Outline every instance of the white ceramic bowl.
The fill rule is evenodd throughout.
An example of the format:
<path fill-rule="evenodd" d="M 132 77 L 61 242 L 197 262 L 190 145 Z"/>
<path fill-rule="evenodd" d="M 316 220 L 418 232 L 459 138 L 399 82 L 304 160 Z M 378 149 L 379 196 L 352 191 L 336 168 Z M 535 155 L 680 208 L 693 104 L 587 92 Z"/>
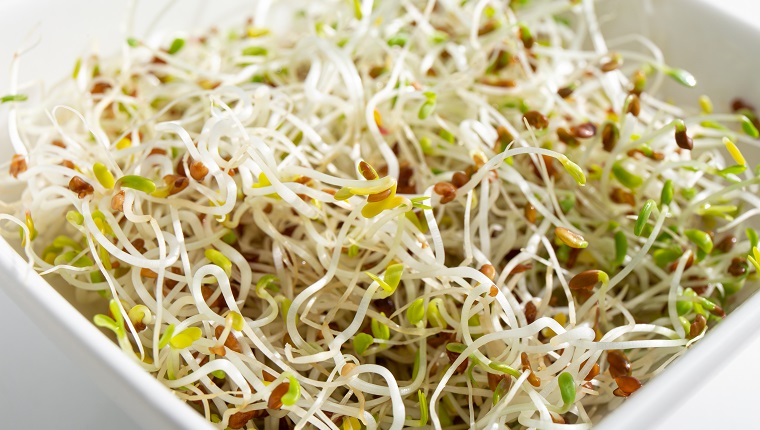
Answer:
<path fill-rule="evenodd" d="M 691 71 L 699 81 L 698 91 L 669 86 L 664 89 L 666 98 L 693 104 L 700 93 L 709 94 L 716 105 L 725 109 L 732 98 L 741 96 L 760 102 L 760 81 L 755 76 L 759 59 L 748 57 L 760 43 L 760 27 L 754 27 L 725 12 L 711 0 L 662 0 L 648 1 L 612 0 L 600 14 L 610 36 L 638 32 L 649 36 L 664 50 L 668 63 Z M 29 268 L 8 244 L 0 239 L 0 286 L 74 362 L 81 366 L 131 416 L 144 428 L 179 429 L 197 429 L 212 428 L 205 420 L 129 359 L 87 319 L 93 310 L 66 300 L 73 295 L 65 288 L 57 290 Z M 0 94 L 6 94 L 9 65 L 14 50 L 39 39 L 39 45 L 24 57 L 21 69 L 22 81 L 39 80 L 51 83 L 68 74 L 76 58 L 94 43 L 104 55 L 113 52 L 123 37 L 121 28 L 127 3 L 98 0 L 4 0 L 0 6 L 0 41 Z M 626 402 L 599 425 L 600 429 L 642 429 L 661 419 L 701 381 L 693 375 L 703 375 L 720 362 L 724 351 L 740 349 L 746 333 L 760 329 L 760 319 L 755 318 L 754 309 L 760 308 L 760 296 L 754 296 L 734 312 L 691 351 Z M 156 25 L 164 33 L 174 30 L 204 27 L 233 16 L 249 2 L 242 0 L 184 0 Z M 135 34 L 142 35 L 165 2 L 142 2 L 138 8 Z M 0 134 L 0 159 L 7 160 L 12 152 L 4 132 Z M 5 130 L 5 119 L 0 111 L 0 130 Z M 749 155 L 755 161 L 760 160 L 757 152 Z"/>

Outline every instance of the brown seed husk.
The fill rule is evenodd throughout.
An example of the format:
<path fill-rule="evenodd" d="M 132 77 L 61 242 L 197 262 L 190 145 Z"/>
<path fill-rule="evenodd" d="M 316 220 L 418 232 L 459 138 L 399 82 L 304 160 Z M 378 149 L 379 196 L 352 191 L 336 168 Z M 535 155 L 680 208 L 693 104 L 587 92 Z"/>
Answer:
<path fill-rule="evenodd" d="M 275 387 L 275 388 L 270 395 L 268 402 L 268 408 L 273 409 L 280 409 L 283 405 L 282 401 L 282 397 L 288 392 L 289 388 L 289 382 L 284 382 Z"/>

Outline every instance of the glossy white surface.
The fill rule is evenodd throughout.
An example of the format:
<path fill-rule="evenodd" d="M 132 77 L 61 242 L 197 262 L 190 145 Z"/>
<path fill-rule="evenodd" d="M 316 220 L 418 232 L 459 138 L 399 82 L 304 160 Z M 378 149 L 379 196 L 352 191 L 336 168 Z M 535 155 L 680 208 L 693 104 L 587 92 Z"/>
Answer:
<path fill-rule="evenodd" d="M 103 387 L 116 387 L 103 367 L 82 366 L 94 359 L 83 348 L 101 341 L 92 330 L 82 336 L 88 339 L 80 343 L 64 330 L 76 317 L 68 318 L 65 310 L 43 322 L 44 332 L 30 323 L 29 314 L 37 318 L 45 312 L 34 307 L 30 297 L 42 297 L 53 302 L 57 300 L 38 291 L 15 294 L 12 301 L 0 290 L 0 325 L 4 347 L 0 354 L 0 428 L 54 427 L 63 430 L 105 428 L 116 430 L 138 428 L 166 428 L 150 418 L 152 411 L 136 414 L 145 405 L 123 398 L 117 404 L 104 394 Z M 670 386 L 675 396 L 688 400 L 680 406 L 672 407 L 666 401 L 660 409 L 633 406 L 622 416 L 632 428 L 678 429 L 751 428 L 754 421 L 750 412 L 755 408 L 755 385 L 760 383 L 760 371 L 754 358 L 760 356 L 760 337 L 744 344 L 744 351 L 740 350 L 745 332 L 738 332 L 723 345 L 715 344 L 714 348 L 724 347 L 726 358 L 720 367 L 700 368 L 697 362 L 692 368 L 685 362 L 684 373 L 696 368 L 701 371 L 682 377 L 693 384 L 681 383 L 675 376 L 671 385 L 663 378 L 663 393 Z M 7 88 L 8 70 L 5 66 L 14 49 L 21 44 L 30 25 L 40 23 L 44 37 L 38 49 L 52 53 L 52 57 L 31 57 L 23 64 L 22 73 L 35 78 L 53 79 L 68 73 L 74 59 L 92 39 L 99 39 L 102 46 L 112 46 L 121 36 L 115 26 L 126 2 L 81 0 L 55 1 L 0 0 L 0 92 Z M 725 22 L 727 15 L 748 25 L 760 26 L 754 17 L 760 16 L 760 0 L 651 0 L 661 6 L 664 1 L 682 18 L 683 37 L 689 38 L 694 48 L 689 52 L 672 52 L 670 57 L 676 65 L 694 58 L 698 50 L 718 45 L 725 54 L 737 58 L 730 63 L 735 76 L 756 75 L 760 43 L 755 43 L 752 57 L 729 41 L 746 33 L 742 25 L 717 26 L 711 24 L 712 19 Z M 704 71 L 694 71 L 703 82 L 715 81 L 714 88 L 724 88 L 730 96 L 741 92 L 742 79 L 721 80 L 712 75 L 720 70 L 720 65 L 708 64 Z M 710 2 L 728 14 L 702 17 L 708 21 L 694 21 L 691 16 L 689 2 L 695 3 Z M 213 21 L 215 16 L 224 16 L 235 1 L 224 1 L 225 6 L 193 15 L 202 21 Z M 1 288 L 21 288 L 11 283 L 11 278 L 0 276 Z M 760 79 L 746 80 L 756 86 L 748 91 L 760 96 Z M 755 320 L 757 312 L 748 308 L 743 318 L 747 321 Z M 636 416 L 651 418 L 652 426 L 642 427 Z M 664 30 L 667 23 L 659 22 L 649 29 L 656 33 Z M 77 22 L 59 19 L 74 12 L 78 14 Z M 54 317 L 66 320 L 66 324 L 53 324 Z M 185 1 L 195 10 L 199 1 Z M 607 428 L 620 428 L 617 420 Z M 192 425 L 185 421 L 185 428 L 199 428 Z M 139 419 L 131 420 L 130 414 L 138 415 Z M 755 332 L 756 326 L 744 326 Z M 112 347 L 105 354 L 118 351 Z M 141 7 L 151 8 L 145 1 Z M 122 407 L 133 411 L 124 413 Z M 63 64 L 60 68 L 50 64 Z"/>

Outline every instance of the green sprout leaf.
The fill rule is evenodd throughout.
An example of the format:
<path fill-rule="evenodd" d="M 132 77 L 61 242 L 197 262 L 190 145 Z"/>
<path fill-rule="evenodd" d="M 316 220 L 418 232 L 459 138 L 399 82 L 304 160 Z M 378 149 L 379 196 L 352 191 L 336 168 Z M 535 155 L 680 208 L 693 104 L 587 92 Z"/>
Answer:
<path fill-rule="evenodd" d="M 197 327 L 188 327 L 188 328 L 177 334 L 173 336 L 169 342 L 170 346 L 174 349 L 181 350 L 190 347 L 195 341 L 199 340 L 202 336 L 202 330 Z"/>
<path fill-rule="evenodd" d="M 441 298 L 435 298 L 429 302 L 427 310 L 428 319 L 433 327 L 445 328 L 449 325 L 447 323 L 441 314 L 439 306 L 439 303 L 443 303 Z"/>
<path fill-rule="evenodd" d="M 562 399 L 564 405 L 562 410 L 567 410 L 575 401 L 576 395 L 576 391 L 575 382 L 571 374 L 567 372 L 562 372 L 558 378 L 558 382 Z"/>
<path fill-rule="evenodd" d="M 170 324 L 161 336 L 159 340 L 158 348 L 161 349 L 168 345 L 170 341 L 173 336 L 175 328 L 175 324 Z"/>
<path fill-rule="evenodd" d="M 672 180 L 668 179 L 664 183 L 661 194 L 661 206 L 669 205 L 672 201 L 674 194 L 674 184 Z"/>
<path fill-rule="evenodd" d="M 418 119 L 423 120 L 427 119 L 433 112 L 435 109 L 436 105 L 434 101 L 429 101 L 424 102 L 421 106 L 418 113 Z"/>
<path fill-rule="evenodd" d="M 104 188 L 108 189 L 112 189 L 115 185 L 115 181 L 114 177 L 106 166 L 101 163 L 95 163 L 93 166 L 93 172 L 95 176 L 98 181 Z"/>
<path fill-rule="evenodd" d="M 423 390 L 418 390 L 418 399 L 420 410 L 420 415 L 419 426 L 426 426 L 429 418 L 428 404 L 426 396 L 422 391 Z"/>
<path fill-rule="evenodd" d="M 625 260 L 627 254 L 628 246 L 627 238 L 624 232 L 621 231 L 617 231 L 614 236 L 615 248 L 615 257 L 613 261 L 613 267 L 618 267 L 622 265 Z"/>
<path fill-rule="evenodd" d="M 230 321 L 232 329 L 238 331 L 242 331 L 245 325 L 245 321 L 243 317 L 239 312 L 231 311 L 225 319 Z"/>
<path fill-rule="evenodd" d="M 294 376 L 290 375 L 288 376 L 289 382 L 289 387 L 287 392 L 282 396 L 281 400 L 284 406 L 292 406 L 296 404 L 298 400 L 301 396 L 301 389 L 300 384 Z"/>
<path fill-rule="evenodd" d="M 641 236 L 644 229 L 644 227 L 647 223 L 649 218 L 652 211 L 656 205 L 655 200 L 649 199 L 643 206 L 637 218 L 634 228 L 634 234 L 637 236 Z"/>
<path fill-rule="evenodd" d="M 415 326 L 423 320 L 425 316 L 425 307 L 423 298 L 419 298 L 414 300 L 406 310 L 406 317 L 410 324 Z"/>
<path fill-rule="evenodd" d="M 218 251 L 214 249 L 208 248 L 204 253 L 205 257 L 212 263 L 222 268 L 228 277 L 231 276 L 232 268 L 232 263 L 225 255 Z"/>
<path fill-rule="evenodd" d="M 147 178 L 141 176 L 133 175 L 125 175 L 118 180 L 117 183 L 120 187 L 124 188 L 128 188 L 143 192 L 148 194 L 152 193 L 156 191 L 156 187 L 155 183 L 151 180 Z"/>
<path fill-rule="evenodd" d="M 353 346 L 358 355 L 363 355 L 366 351 L 374 342 L 374 338 L 370 335 L 366 333 L 358 333 L 353 340 Z"/>
<path fill-rule="evenodd" d="M 180 38 L 175 38 L 172 42 L 168 50 L 168 54 L 173 55 L 177 53 L 183 48 L 185 44 L 185 40 Z"/>
<path fill-rule="evenodd" d="M 376 319 L 372 318 L 371 321 L 371 330 L 374 338 L 384 340 L 390 340 L 390 328 L 385 324 L 381 322 Z M 385 313 L 381 313 L 382 316 L 385 316 Z"/>
<path fill-rule="evenodd" d="M 696 229 L 688 229 L 684 231 L 685 236 L 692 242 L 700 249 L 706 253 L 710 253 L 713 248 L 713 243 L 711 238 L 709 234 L 703 231 Z"/>
<path fill-rule="evenodd" d="M 615 162 L 612 167 L 612 172 L 615 177 L 621 184 L 630 189 L 634 189 L 637 188 L 643 184 L 643 180 L 641 177 L 630 172 L 623 167 L 621 163 Z"/>
<path fill-rule="evenodd" d="M 15 102 L 20 102 L 25 101 L 29 98 L 25 95 L 21 94 L 17 94 L 13 95 L 7 95 L 0 98 L 0 103 Z"/>
<path fill-rule="evenodd" d="M 742 130 L 749 136 L 753 138 L 757 138 L 760 137 L 760 133 L 751 120 L 746 116 L 742 116 L 741 121 L 742 126 Z"/>
<path fill-rule="evenodd" d="M 387 42 L 388 46 L 395 46 L 404 47 L 408 41 L 408 35 L 407 35 L 403 33 L 399 33 L 391 37 Z"/>
<path fill-rule="evenodd" d="M 565 156 L 560 156 L 559 160 L 567 172 L 571 175 L 578 185 L 584 186 L 586 182 L 586 178 L 584 173 L 582 169 L 575 163 L 570 160 Z"/>
<path fill-rule="evenodd" d="M 515 369 L 503 362 L 492 361 L 487 365 L 492 369 L 502 373 L 508 374 L 516 378 L 520 378 L 521 374 L 518 370 Z"/>
<path fill-rule="evenodd" d="M 246 56 L 265 56 L 268 54 L 268 50 L 266 48 L 258 46 L 250 46 L 243 49 L 242 54 Z"/>
<path fill-rule="evenodd" d="M 666 68 L 664 71 L 665 74 L 673 79 L 680 84 L 687 87 L 693 87 L 697 85 L 696 78 L 692 74 L 685 70 L 676 68 Z"/>

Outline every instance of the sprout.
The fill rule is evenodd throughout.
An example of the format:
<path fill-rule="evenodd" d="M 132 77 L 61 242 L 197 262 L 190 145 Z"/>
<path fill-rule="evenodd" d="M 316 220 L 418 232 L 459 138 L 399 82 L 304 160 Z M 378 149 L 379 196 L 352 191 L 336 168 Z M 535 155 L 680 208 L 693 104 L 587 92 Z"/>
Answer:
<path fill-rule="evenodd" d="M 170 324 L 166 329 L 159 339 L 158 348 L 158 349 L 162 349 L 169 344 L 169 343 L 173 336 L 175 328 L 174 324 Z"/>
<path fill-rule="evenodd" d="M 169 344 L 172 348 L 178 350 L 185 349 L 189 347 L 196 341 L 202 337 L 202 332 L 200 328 L 196 327 L 188 327 L 188 328 L 179 333 L 178 333 L 171 337 Z"/>
<path fill-rule="evenodd" d="M 22 94 L 15 94 L 13 95 L 8 95 L 0 97 L 0 104 L 2 103 L 15 102 L 20 102 L 25 101 L 29 98 L 26 95 Z"/>
<path fill-rule="evenodd" d="M 422 427 L 426 426 L 429 418 L 427 397 L 422 390 L 418 390 L 418 402 L 420 409 L 420 415 L 419 426 Z"/>
<path fill-rule="evenodd" d="M 93 172 L 95 176 L 98 181 L 104 188 L 108 189 L 112 189 L 115 185 L 115 181 L 114 177 L 111 173 L 106 166 L 101 163 L 95 163 L 93 166 Z"/>
<path fill-rule="evenodd" d="M 663 185 L 660 199 L 661 203 L 661 207 L 664 206 L 669 205 L 672 201 L 674 193 L 674 185 L 672 180 L 666 180 Z"/>
<path fill-rule="evenodd" d="M 408 41 L 408 37 L 406 34 L 400 33 L 399 33 L 390 38 L 387 42 L 388 46 L 393 47 L 393 46 L 404 47 Z"/>
<path fill-rule="evenodd" d="M 563 156 L 559 158 L 559 160 L 568 173 L 571 175 L 578 185 L 583 186 L 586 184 L 586 179 L 584 174 L 582 170 L 578 165 L 571 161 L 567 157 Z"/>
<path fill-rule="evenodd" d="M 204 253 L 205 257 L 212 263 L 222 268 L 227 275 L 227 276 L 231 276 L 232 270 L 232 263 L 225 255 L 218 251 L 214 249 L 207 249 Z M 258 290 L 258 284 L 257 287 Z"/>
<path fill-rule="evenodd" d="M 390 340 L 390 328 L 385 324 L 380 322 L 372 317 L 371 322 L 371 330 L 374 338 L 384 340 Z M 381 315 L 385 317 L 385 314 L 381 312 Z"/>
<path fill-rule="evenodd" d="M 377 294 L 378 298 L 384 298 L 393 294 L 398 286 L 404 269 L 403 264 L 393 264 L 388 266 L 382 279 L 371 273 L 365 272 L 366 275 L 379 284 L 383 291 L 378 293 Z"/>
<path fill-rule="evenodd" d="M 664 73 L 680 84 L 687 87 L 692 87 L 696 86 L 697 82 L 694 76 L 687 71 L 682 69 L 674 68 L 665 68 Z"/>
<path fill-rule="evenodd" d="M 605 285 L 609 282 L 609 277 L 605 272 L 598 270 L 587 270 L 576 275 L 569 281 L 569 288 L 572 290 L 583 290 L 590 291 L 598 281 Z"/>
<path fill-rule="evenodd" d="M 738 165 L 745 166 L 747 165 L 747 160 L 744 159 L 744 155 L 742 155 L 741 151 L 737 148 L 735 143 L 731 141 L 732 140 L 724 136 L 723 143 L 731 156 Z"/>
<path fill-rule="evenodd" d="M 407 309 L 406 313 L 406 317 L 410 324 L 414 326 L 418 325 L 424 319 L 425 315 L 425 307 L 423 298 L 418 298 L 411 303 Z"/>
<path fill-rule="evenodd" d="M 747 116 L 742 116 L 741 119 L 742 130 L 749 136 L 756 139 L 760 137 L 760 133 L 751 120 Z"/>
<path fill-rule="evenodd" d="M 170 46 L 167 51 L 168 55 L 173 55 L 179 52 L 183 48 L 185 44 L 185 40 L 180 38 L 178 38 L 173 40 Z"/>
<path fill-rule="evenodd" d="M 703 231 L 695 229 L 688 229 L 684 231 L 684 235 L 691 241 L 701 250 L 707 253 L 711 252 L 713 248 L 713 243 L 711 238 L 709 234 Z"/>
<path fill-rule="evenodd" d="M 571 374 L 567 372 L 562 372 L 558 378 L 558 383 L 560 390 L 561 396 L 563 401 L 563 405 L 562 410 L 565 411 L 569 410 L 573 405 L 575 401 L 576 395 L 576 391 L 575 382 Z"/>
<path fill-rule="evenodd" d="M 614 236 L 615 250 L 615 257 L 613 261 L 613 267 L 617 267 L 623 264 L 628 251 L 628 243 L 626 235 L 621 231 L 617 231 Z"/>
<path fill-rule="evenodd" d="M 297 401 L 301 396 L 301 389 L 300 384 L 294 376 L 290 375 L 288 377 L 289 383 L 289 387 L 286 393 L 282 396 L 281 400 L 283 405 L 287 406 L 291 406 L 295 405 Z"/>
<path fill-rule="evenodd" d="M 234 330 L 239 331 L 243 330 L 245 326 L 245 321 L 243 317 L 239 312 L 231 311 L 225 318 L 225 323 L 230 325 Z"/>
<path fill-rule="evenodd" d="M 714 108 L 711 99 L 706 95 L 701 95 L 698 100 L 699 100 L 699 104 L 704 114 L 709 114 L 713 113 Z"/>
<path fill-rule="evenodd" d="M 635 189 L 639 187 L 643 184 L 643 178 L 630 172 L 624 168 L 622 164 L 618 162 L 615 162 L 612 167 L 612 172 L 615 177 L 621 184 L 630 189 Z"/>
<path fill-rule="evenodd" d="M 437 298 L 432 300 L 428 303 L 427 312 L 428 319 L 433 327 L 445 328 L 449 325 L 447 323 L 441 314 L 439 306 L 442 302 L 441 298 Z"/>
<path fill-rule="evenodd" d="M 512 376 L 518 379 L 521 375 L 521 372 L 513 368 L 505 363 L 493 361 L 491 361 L 488 366 L 492 369 Z"/>
<path fill-rule="evenodd" d="M 571 248 L 582 249 L 587 247 L 589 243 L 580 235 L 569 230 L 563 227 L 557 227 L 555 230 L 555 236 L 563 243 Z"/>
<path fill-rule="evenodd" d="M 654 200 L 650 199 L 645 203 L 640 211 L 635 224 L 634 229 L 634 234 L 637 236 L 641 236 L 650 216 L 650 215 L 656 204 Z"/>
<path fill-rule="evenodd" d="M 127 175 L 120 178 L 115 184 L 123 188 L 128 188 L 143 192 L 147 194 L 153 193 L 156 189 L 156 186 L 154 182 L 147 178 L 135 175 Z"/>
<path fill-rule="evenodd" d="M 363 355 L 370 346 L 374 343 L 374 339 L 371 335 L 364 333 L 359 333 L 354 337 L 353 341 L 353 345 L 354 349 L 359 355 Z"/>
<path fill-rule="evenodd" d="M 251 46 L 244 48 L 242 52 L 242 55 L 247 56 L 265 56 L 268 54 L 268 50 L 266 48 L 259 46 Z"/>

